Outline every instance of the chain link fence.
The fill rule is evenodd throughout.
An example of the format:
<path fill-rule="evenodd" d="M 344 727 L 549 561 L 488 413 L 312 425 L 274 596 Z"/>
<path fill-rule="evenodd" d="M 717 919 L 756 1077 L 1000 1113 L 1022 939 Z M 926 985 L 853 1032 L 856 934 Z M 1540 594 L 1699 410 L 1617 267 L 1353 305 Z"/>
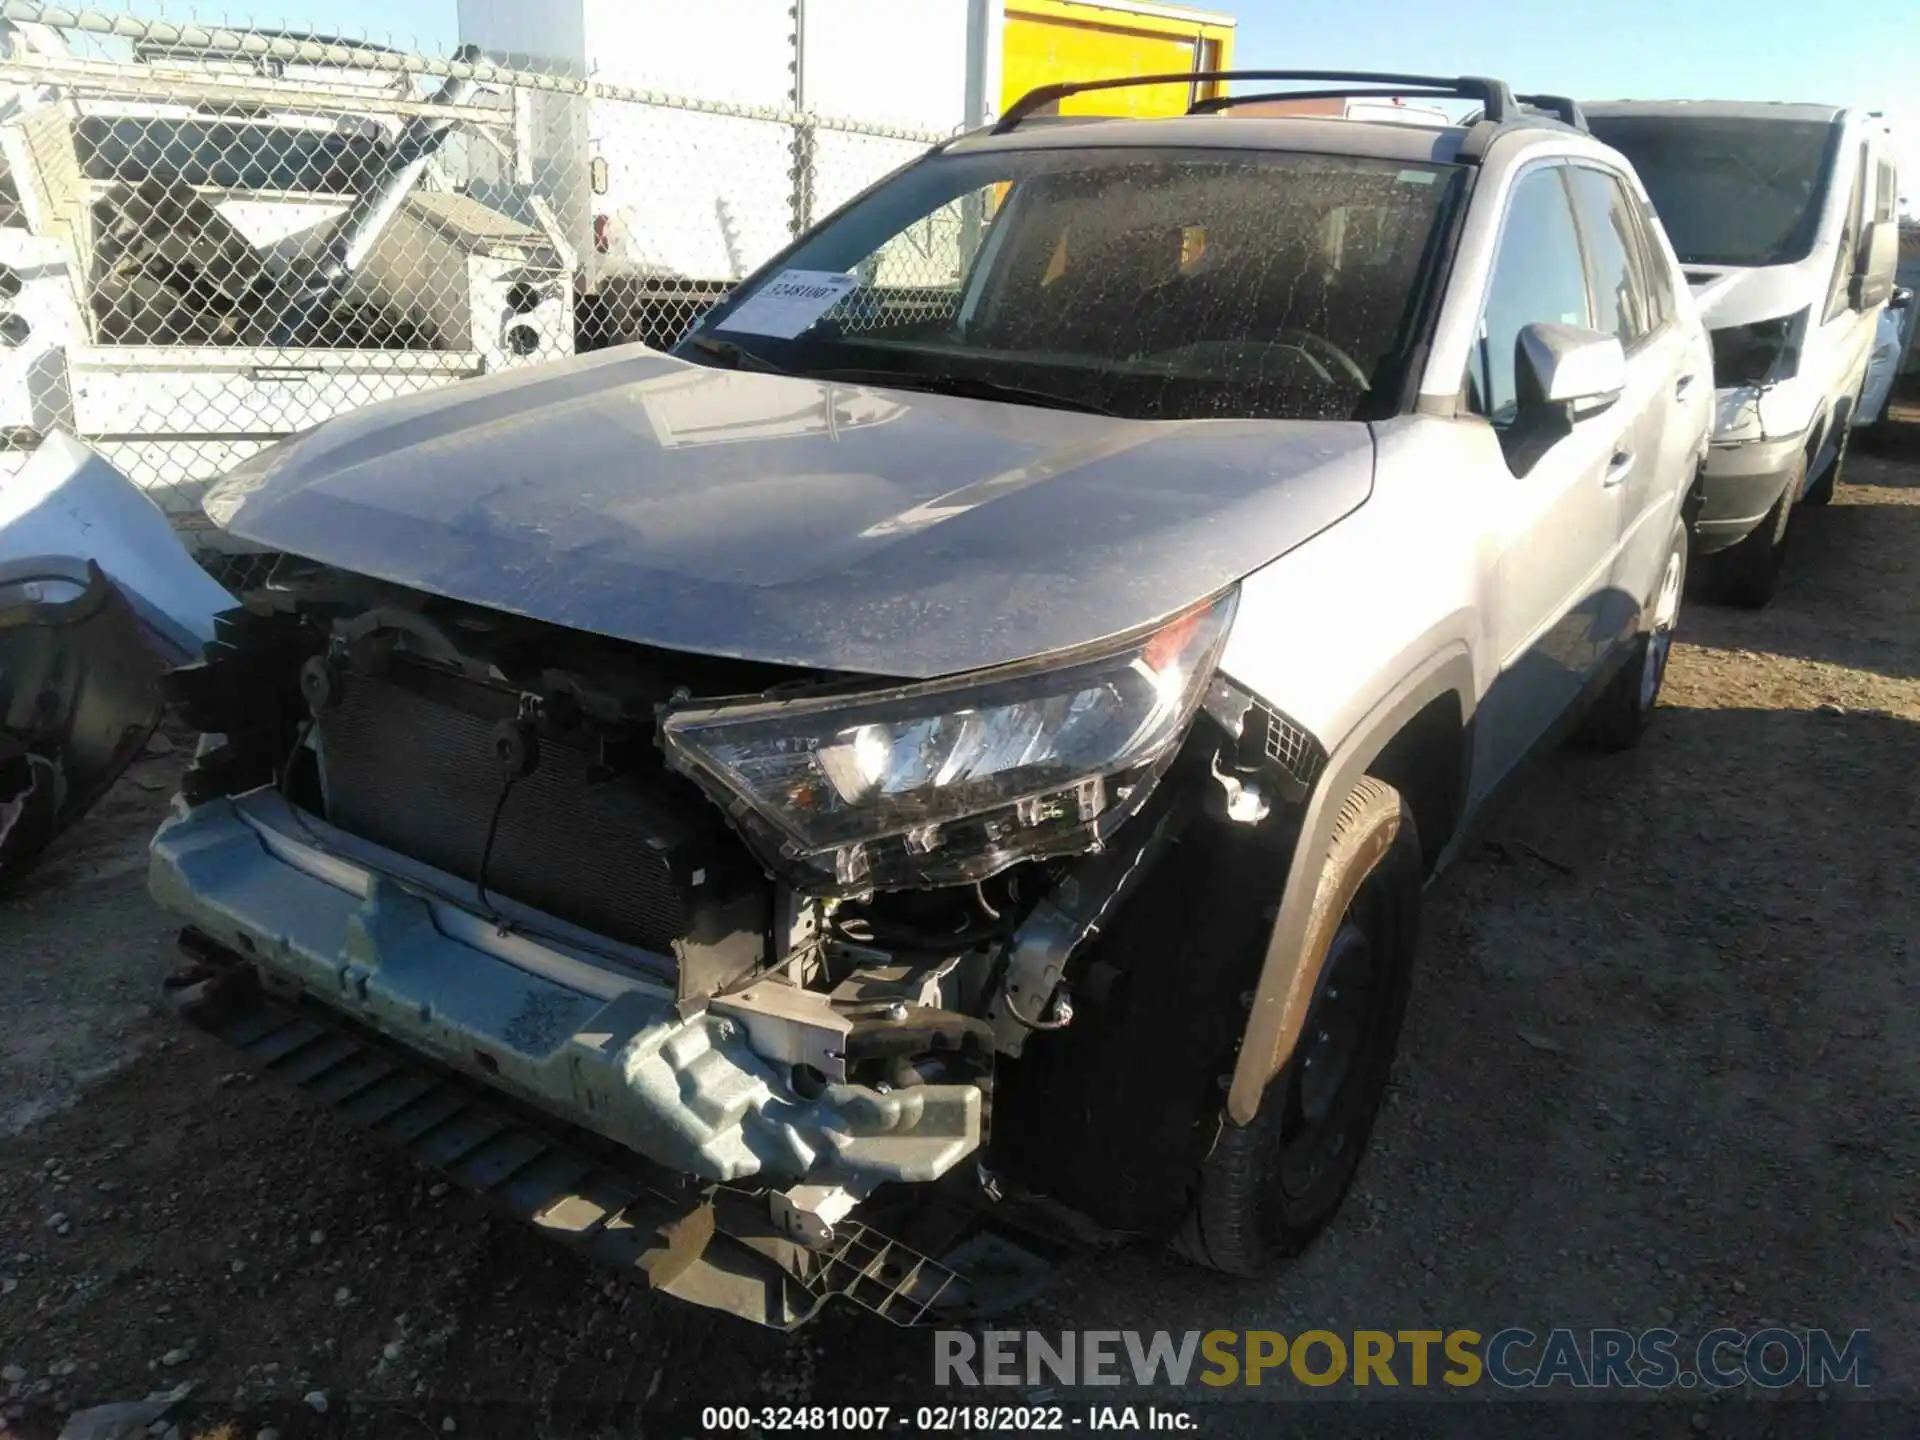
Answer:
<path fill-rule="evenodd" d="M 223 580 L 244 587 L 263 566 L 205 521 L 199 502 L 213 480 L 275 440 L 366 404 L 623 342 L 668 346 L 733 285 L 814 220 L 943 137 L 934 133 L 613 86 L 589 76 L 491 65 L 472 47 L 446 57 L 376 43 L 0 1 L 0 472 L 17 468 L 49 429 L 64 428 L 94 446 L 150 494 Z M 930 220 L 925 265 L 944 274 L 946 243 Z"/>

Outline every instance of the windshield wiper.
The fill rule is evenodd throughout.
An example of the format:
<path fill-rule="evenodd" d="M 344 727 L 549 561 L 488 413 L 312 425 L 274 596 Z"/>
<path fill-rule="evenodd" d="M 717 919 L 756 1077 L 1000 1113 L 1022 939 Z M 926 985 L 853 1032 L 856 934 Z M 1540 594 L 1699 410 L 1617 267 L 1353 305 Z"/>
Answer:
<path fill-rule="evenodd" d="M 777 374 L 789 373 L 757 354 L 733 342 L 704 334 L 695 334 L 686 337 L 681 343 L 715 360 L 722 362 L 730 369 Z"/>
<path fill-rule="evenodd" d="M 845 369 L 830 368 L 805 371 L 809 378 L 887 388 L 913 390 L 971 398 L 1032 405 L 1123 418 L 1109 406 L 1084 397 L 971 376 L 922 374 L 917 372 L 874 369 Z"/>

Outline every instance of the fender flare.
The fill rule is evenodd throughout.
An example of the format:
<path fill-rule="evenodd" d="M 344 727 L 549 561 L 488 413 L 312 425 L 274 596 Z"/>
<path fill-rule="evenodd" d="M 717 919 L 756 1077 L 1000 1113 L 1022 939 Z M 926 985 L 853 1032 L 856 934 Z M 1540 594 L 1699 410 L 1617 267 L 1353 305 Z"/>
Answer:
<path fill-rule="evenodd" d="M 1438 697 L 1451 693 L 1459 697 L 1463 721 L 1472 719 L 1476 689 L 1471 657 L 1465 642 L 1455 641 L 1415 668 L 1368 712 L 1331 752 L 1302 815 L 1276 920 L 1272 929 L 1228 1091 L 1226 1112 L 1229 1122 L 1243 1127 L 1253 1121 L 1267 1086 L 1293 1053 L 1331 936 L 1331 926 L 1316 923 L 1315 902 L 1321 870 L 1342 802 L 1389 742 L 1419 712 Z"/>

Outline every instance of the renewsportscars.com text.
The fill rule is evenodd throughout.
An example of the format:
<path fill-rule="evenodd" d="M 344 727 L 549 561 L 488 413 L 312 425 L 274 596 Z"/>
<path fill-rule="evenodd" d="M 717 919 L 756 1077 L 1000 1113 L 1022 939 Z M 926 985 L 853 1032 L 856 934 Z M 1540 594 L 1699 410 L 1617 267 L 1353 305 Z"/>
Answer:
<path fill-rule="evenodd" d="M 1309 1330 L 1290 1335 L 1274 1331 L 988 1331 L 981 1335 L 947 1330 L 934 1332 L 933 1382 L 942 1386 L 1138 1385 L 1431 1387 L 1686 1389 L 1722 1389 L 1749 1383 L 1769 1389 L 1871 1384 L 1868 1331 L 1717 1328 L 1690 1340 L 1665 1327 L 1645 1330 L 1504 1327 L 1487 1333 L 1474 1330 Z"/>

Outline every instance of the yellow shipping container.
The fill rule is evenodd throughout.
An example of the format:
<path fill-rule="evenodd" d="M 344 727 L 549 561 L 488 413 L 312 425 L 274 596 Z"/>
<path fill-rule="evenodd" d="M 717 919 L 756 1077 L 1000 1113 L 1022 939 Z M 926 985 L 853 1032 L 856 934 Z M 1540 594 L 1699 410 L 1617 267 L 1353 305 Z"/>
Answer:
<path fill-rule="evenodd" d="M 1010 0 L 1006 7 L 1002 59 L 1002 109 L 1033 89 L 1046 84 L 1132 75 L 1212 71 L 1230 67 L 1235 20 L 1228 15 L 1176 6 L 1116 0 Z M 1193 100 L 1212 96 L 1225 87 L 1201 84 L 1189 86 L 1169 85 L 1096 92 L 1070 97 L 1059 105 L 1059 113 L 1147 118 L 1183 114 Z"/>

